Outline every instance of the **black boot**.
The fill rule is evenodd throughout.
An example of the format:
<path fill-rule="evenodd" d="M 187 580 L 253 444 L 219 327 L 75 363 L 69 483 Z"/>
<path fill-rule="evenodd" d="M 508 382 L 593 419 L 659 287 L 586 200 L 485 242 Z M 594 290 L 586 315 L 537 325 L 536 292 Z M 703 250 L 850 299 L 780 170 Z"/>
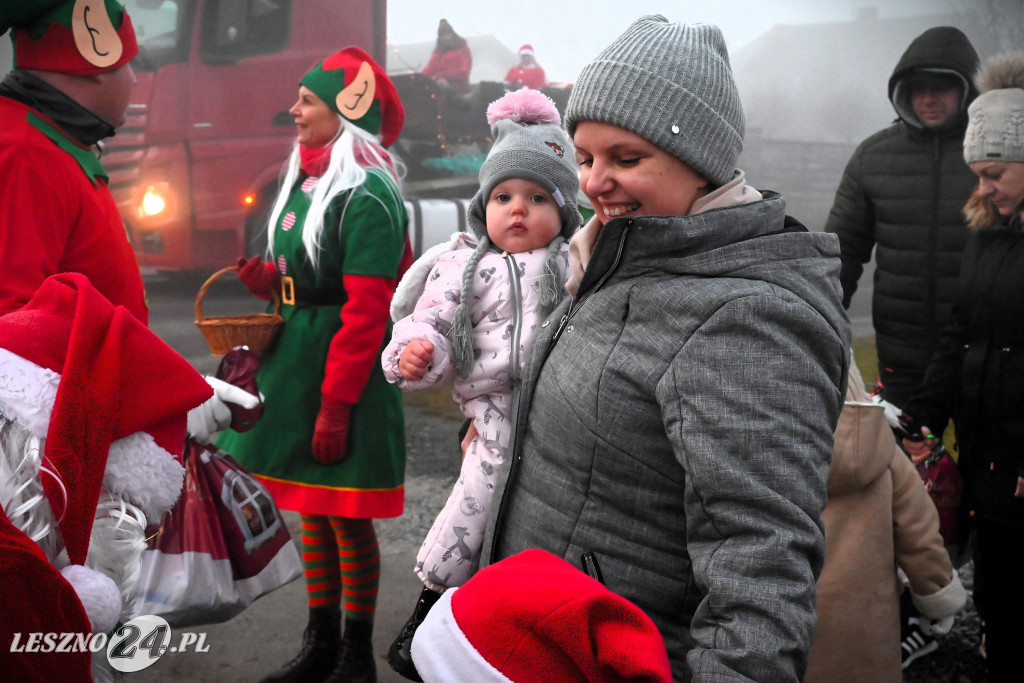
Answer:
<path fill-rule="evenodd" d="M 372 636 L 373 622 L 369 620 L 359 620 L 346 618 L 341 654 L 334 669 L 324 683 L 376 683 L 377 678 L 372 646 Z"/>
<path fill-rule="evenodd" d="M 309 621 L 303 637 L 303 645 L 298 655 L 282 667 L 263 679 L 261 683 L 317 683 L 324 680 L 330 673 L 338 660 L 340 649 L 340 605 L 333 605 L 322 607 L 310 607 L 309 612 Z"/>
<path fill-rule="evenodd" d="M 403 627 L 400 633 L 390 647 L 387 657 L 388 663 L 393 670 L 409 680 L 416 681 L 422 681 L 413 663 L 411 652 L 411 644 L 416 631 L 433 605 L 437 602 L 442 594 L 425 587 L 420 595 L 412 615 Z"/>

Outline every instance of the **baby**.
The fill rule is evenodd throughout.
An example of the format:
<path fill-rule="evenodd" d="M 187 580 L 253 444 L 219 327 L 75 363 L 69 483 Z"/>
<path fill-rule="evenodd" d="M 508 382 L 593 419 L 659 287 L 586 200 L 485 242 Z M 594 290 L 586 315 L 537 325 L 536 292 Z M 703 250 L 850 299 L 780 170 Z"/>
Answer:
<path fill-rule="evenodd" d="M 479 173 L 480 188 L 470 204 L 468 219 L 473 235 L 461 233 L 424 254 L 401 281 L 392 304 L 393 338 L 381 357 L 387 379 L 407 389 L 429 388 L 453 379 L 453 396 L 472 425 L 459 478 L 418 553 L 415 571 L 426 585 L 415 611 L 389 652 L 389 663 L 400 673 L 414 673 L 409 648 L 416 627 L 445 588 L 462 585 L 476 570 L 494 488 L 509 443 L 511 396 L 520 376 L 525 353 L 537 327 L 564 294 L 569 237 L 582 222 L 576 203 L 578 178 L 572 142 L 560 127 L 560 117 L 551 99 L 536 91 L 524 89 L 507 94 L 488 107 L 487 116 L 495 142 Z"/>

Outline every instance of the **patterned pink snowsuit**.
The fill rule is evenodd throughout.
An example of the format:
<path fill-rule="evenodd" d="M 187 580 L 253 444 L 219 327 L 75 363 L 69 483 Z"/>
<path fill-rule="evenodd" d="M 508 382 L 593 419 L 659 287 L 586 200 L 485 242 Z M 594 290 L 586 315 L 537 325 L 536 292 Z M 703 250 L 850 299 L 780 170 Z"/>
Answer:
<path fill-rule="evenodd" d="M 427 587 L 438 591 L 463 584 L 478 568 L 481 544 L 495 485 L 509 445 L 511 396 L 520 378 L 525 351 L 542 321 L 539 284 L 547 254 L 546 248 L 517 254 L 489 252 L 480 261 L 473 279 L 471 313 L 475 362 L 466 380 L 457 378 L 451 361 L 449 332 L 454 309 L 459 302 L 463 269 L 475 246 L 475 238 L 464 234 L 459 236 L 455 249 L 443 253 L 433 265 L 413 313 L 395 323 L 392 339 L 381 357 L 386 379 L 406 389 L 420 389 L 453 380 L 453 395 L 463 414 L 474 422 L 477 433 L 464 458 L 459 477 L 446 504 L 432 526 L 418 554 L 415 570 Z M 404 381 L 398 370 L 398 360 L 406 344 L 417 339 L 429 341 L 434 346 L 432 363 L 420 381 Z M 568 247 L 564 245 L 559 255 L 556 282 L 560 290 L 565 282 Z"/>

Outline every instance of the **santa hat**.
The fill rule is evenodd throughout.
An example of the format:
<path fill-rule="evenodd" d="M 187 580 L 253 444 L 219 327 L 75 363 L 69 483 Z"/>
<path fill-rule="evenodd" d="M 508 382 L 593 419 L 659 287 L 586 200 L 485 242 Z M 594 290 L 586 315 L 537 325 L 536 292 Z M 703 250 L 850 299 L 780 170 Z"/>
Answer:
<path fill-rule="evenodd" d="M 350 122 L 374 135 L 379 136 L 384 147 L 390 146 L 397 138 L 404 122 L 404 109 L 395 86 L 384 70 L 364 51 L 355 47 L 348 47 L 320 61 L 303 76 L 300 83 L 316 94 L 334 111 Z"/>
<path fill-rule="evenodd" d="M 43 467 L 59 477 L 41 476 L 44 491 L 55 516 L 71 564 L 84 564 L 101 489 L 129 500 L 143 510 L 149 522 L 156 523 L 179 497 L 184 474 L 180 461 L 184 443 L 187 410 L 205 401 L 213 393 L 208 383 L 186 361 L 121 306 L 114 307 L 82 274 L 68 273 L 48 277 L 29 303 L 19 310 L 0 317 L 0 412 L 45 441 Z"/>
<path fill-rule="evenodd" d="M 527 550 L 481 570 L 462 587 L 447 590 L 432 608 L 417 631 L 412 644 L 413 662 L 425 683 L 459 680 L 516 682 L 553 681 L 633 681 L 670 682 L 672 678 L 663 639 L 651 619 L 636 606 L 561 559 L 543 550 Z"/>
<path fill-rule="evenodd" d="M 518 53 L 519 56 L 534 56 L 534 47 L 530 44 L 524 44 L 519 48 Z"/>
<path fill-rule="evenodd" d="M 0 11 L 0 35 L 11 28 L 14 48 L 14 64 L 16 68 L 58 72 L 79 75 L 93 75 L 113 70 L 125 64 L 137 55 L 139 51 L 131 20 L 122 3 L 115 0 L 4 0 L 4 6 Z"/>

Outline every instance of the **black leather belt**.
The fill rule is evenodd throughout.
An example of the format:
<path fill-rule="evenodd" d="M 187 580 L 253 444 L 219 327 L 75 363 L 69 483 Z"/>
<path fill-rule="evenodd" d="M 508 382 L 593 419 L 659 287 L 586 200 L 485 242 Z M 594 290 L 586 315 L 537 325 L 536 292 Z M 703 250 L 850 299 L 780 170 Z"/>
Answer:
<path fill-rule="evenodd" d="M 333 289 L 325 289 L 298 287 L 294 285 L 294 278 L 284 275 L 281 279 L 281 304 L 299 307 L 326 306 L 343 306 L 348 299 L 343 288 Z"/>

